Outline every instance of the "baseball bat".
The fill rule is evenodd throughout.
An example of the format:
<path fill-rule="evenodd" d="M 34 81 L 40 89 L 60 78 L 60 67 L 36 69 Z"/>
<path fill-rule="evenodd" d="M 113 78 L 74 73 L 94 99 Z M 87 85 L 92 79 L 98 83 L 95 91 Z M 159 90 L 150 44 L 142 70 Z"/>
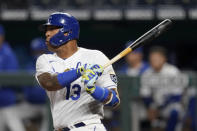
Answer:
<path fill-rule="evenodd" d="M 173 22 L 169 19 L 167 19 L 163 20 L 163 21 L 141 36 L 139 38 L 133 42 L 125 49 L 124 50 L 114 57 L 102 67 L 104 67 L 104 69 L 111 65 L 123 57 L 137 48 L 145 44 L 150 42 L 154 39 L 161 35 L 162 34 L 167 30 L 168 30 L 170 26 L 172 23 Z"/>

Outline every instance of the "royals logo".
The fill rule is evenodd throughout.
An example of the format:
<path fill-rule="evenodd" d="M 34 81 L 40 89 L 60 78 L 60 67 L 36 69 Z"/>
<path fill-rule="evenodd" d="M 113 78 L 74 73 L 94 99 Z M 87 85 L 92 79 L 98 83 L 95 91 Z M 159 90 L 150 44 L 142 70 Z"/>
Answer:
<path fill-rule="evenodd" d="M 115 74 L 110 74 L 110 77 L 112 81 L 116 84 L 117 84 L 117 78 Z"/>

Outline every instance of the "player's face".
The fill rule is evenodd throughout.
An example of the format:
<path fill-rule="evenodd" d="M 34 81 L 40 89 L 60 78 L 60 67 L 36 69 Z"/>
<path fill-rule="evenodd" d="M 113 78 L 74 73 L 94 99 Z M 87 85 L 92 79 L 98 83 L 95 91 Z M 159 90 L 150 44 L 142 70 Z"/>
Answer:
<path fill-rule="evenodd" d="M 49 51 L 56 52 L 54 51 L 58 48 L 53 46 L 52 46 L 49 41 L 50 41 L 51 37 L 52 37 L 57 33 L 59 32 L 59 27 L 55 26 L 47 26 L 46 29 L 46 34 L 45 32 L 46 40 L 46 44 L 48 48 Z"/>
<path fill-rule="evenodd" d="M 126 58 L 128 64 L 132 66 L 134 64 L 138 63 L 142 61 L 142 54 L 140 53 L 131 53 L 127 55 Z"/>
<path fill-rule="evenodd" d="M 151 67 L 156 71 L 160 71 L 165 63 L 166 63 L 166 59 L 165 56 L 158 52 L 154 52 L 150 54 L 149 59 Z"/>

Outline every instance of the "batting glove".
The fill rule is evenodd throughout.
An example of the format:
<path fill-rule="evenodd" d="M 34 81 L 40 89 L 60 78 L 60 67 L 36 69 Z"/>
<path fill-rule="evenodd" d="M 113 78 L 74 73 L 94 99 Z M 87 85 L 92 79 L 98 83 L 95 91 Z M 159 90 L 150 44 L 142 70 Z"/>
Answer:
<path fill-rule="evenodd" d="M 84 83 L 87 93 L 92 94 L 95 90 L 95 86 L 97 78 L 98 80 L 98 75 L 91 69 L 87 69 L 85 73 L 82 77 L 82 80 Z"/>
<path fill-rule="evenodd" d="M 83 75 L 84 73 L 85 75 L 86 68 L 84 66 L 80 66 L 82 67 L 77 68 L 77 74 Z"/>
<path fill-rule="evenodd" d="M 99 76 L 101 76 L 104 70 L 103 71 L 103 66 L 96 64 L 95 64 L 91 66 L 91 69 Z"/>
<path fill-rule="evenodd" d="M 80 67 L 77 69 L 77 73 L 79 73 L 81 75 L 85 74 L 85 72 L 89 69 L 90 69 L 99 76 L 101 76 L 103 72 L 103 67 L 101 65 L 95 64 L 87 64 L 89 65 L 84 65 Z"/>

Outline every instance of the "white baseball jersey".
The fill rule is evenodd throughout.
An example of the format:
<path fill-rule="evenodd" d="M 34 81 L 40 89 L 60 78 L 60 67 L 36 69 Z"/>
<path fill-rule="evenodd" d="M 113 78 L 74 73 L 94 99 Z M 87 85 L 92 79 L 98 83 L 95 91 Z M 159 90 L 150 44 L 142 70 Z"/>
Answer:
<path fill-rule="evenodd" d="M 160 105 L 164 104 L 164 103 L 166 99 L 170 95 L 181 95 L 183 92 L 188 82 L 187 78 L 185 75 L 181 74 L 179 70 L 174 66 L 170 64 L 166 63 L 167 64 L 164 64 L 160 72 L 156 72 L 151 68 L 146 71 L 142 76 L 141 82 L 142 88 L 141 86 L 140 92 L 141 96 L 150 96 L 152 95 L 154 100 L 156 103 L 156 104 Z"/>
<path fill-rule="evenodd" d="M 54 126 L 56 129 L 66 127 L 85 120 L 98 119 L 103 118 L 103 104 L 95 100 L 91 95 L 86 92 L 84 85 L 81 81 L 81 77 L 80 77 L 69 85 L 69 86 L 56 91 L 46 91 L 48 96 L 50 100 Z M 50 74 L 61 73 L 68 69 L 74 69 L 79 67 L 85 64 L 96 64 L 103 65 L 110 60 L 101 52 L 97 50 L 92 50 L 79 47 L 77 53 L 76 51 L 73 55 L 66 59 L 63 59 L 57 56 L 56 53 L 52 54 L 44 54 L 40 56 L 37 60 L 36 67 L 36 77 L 45 72 L 52 73 Z M 97 86 L 108 88 L 117 88 L 117 82 L 113 68 L 110 66 L 104 70 L 103 74 L 99 78 L 96 83 Z"/>

